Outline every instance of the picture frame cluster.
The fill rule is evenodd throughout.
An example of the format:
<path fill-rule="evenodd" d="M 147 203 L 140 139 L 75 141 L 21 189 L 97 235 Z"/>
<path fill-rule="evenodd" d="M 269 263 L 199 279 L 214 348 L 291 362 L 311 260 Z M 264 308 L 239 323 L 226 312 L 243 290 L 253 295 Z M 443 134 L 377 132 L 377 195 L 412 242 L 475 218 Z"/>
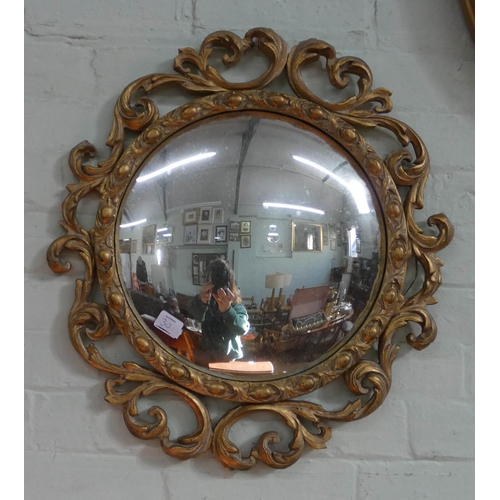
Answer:
<path fill-rule="evenodd" d="M 227 243 L 228 234 L 227 227 L 224 223 L 224 209 L 219 207 L 211 207 L 199 207 L 186 210 L 183 212 L 184 240 L 184 245 L 211 245 L 223 243 Z"/>
<path fill-rule="evenodd" d="M 231 221 L 229 225 L 229 242 L 240 242 L 240 248 L 251 248 L 251 221 Z"/>
<path fill-rule="evenodd" d="M 184 245 L 215 245 L 230 242 L 235 243 L 240 242 L 240 248 L 251 248 L 251 221 L 246 220 L 242 221 L 230 221 L 229 224 L 225 224 L 224 209 L 219 207 L 205 206 L 184 210 L 183 214 L 184 236 Z"/>

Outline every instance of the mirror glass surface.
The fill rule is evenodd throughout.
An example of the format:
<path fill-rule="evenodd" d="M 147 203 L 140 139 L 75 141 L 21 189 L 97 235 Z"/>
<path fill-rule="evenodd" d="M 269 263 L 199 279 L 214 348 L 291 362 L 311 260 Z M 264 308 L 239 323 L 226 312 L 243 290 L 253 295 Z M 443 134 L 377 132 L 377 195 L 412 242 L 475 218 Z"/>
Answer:
<path fill-rule="evenodd" d="M 272 115 L 248 113 L 201 121 L 166 141 L 149 155 L 122 203 L 119 234 L 121 275 L 131 303 L 155 340 L 197 366 L 230 377 L 243 375 L 250 378 L 286 376 L 309 368 L 327 356 L 352 335 L 370 307 L 370 297 L 379 280 L 380 268 L 380 224 L 373 195 L 341 147 L 318 131 L 302 123 Z M 208 280 L 220 292 L 205 286 Z M 230 269 L 221 265 L 220 258 L 228 262 Z"/>

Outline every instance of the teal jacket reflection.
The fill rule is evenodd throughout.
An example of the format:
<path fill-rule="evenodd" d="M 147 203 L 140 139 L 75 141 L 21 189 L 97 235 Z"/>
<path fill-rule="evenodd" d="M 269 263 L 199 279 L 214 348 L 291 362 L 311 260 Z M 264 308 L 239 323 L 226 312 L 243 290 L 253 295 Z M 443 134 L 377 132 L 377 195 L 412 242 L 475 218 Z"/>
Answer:
<path fill-rule="evenodd" d="M 210 299 L 207 305 L 203 303 L 199 295 L 196 295 L 188 304 L 187 309 L 194 319 L 201 322 L 202 326 L 202 339 L 200 345 L 201 350 L 222 356 L 229 356 L 235 359 L 239 358 L 243 356 L 240 337 L 249 331 L 250 325 L 246 308 L 241 304 L 233 304 L 226 312 L 221 313 L 215 300 Z"/>

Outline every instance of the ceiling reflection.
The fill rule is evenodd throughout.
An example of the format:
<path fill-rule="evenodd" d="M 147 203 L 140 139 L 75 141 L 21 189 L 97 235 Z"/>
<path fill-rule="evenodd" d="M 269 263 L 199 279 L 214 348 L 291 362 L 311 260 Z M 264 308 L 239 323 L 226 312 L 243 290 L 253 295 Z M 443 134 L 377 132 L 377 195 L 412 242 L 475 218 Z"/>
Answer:
<path fill-rule="evenodd" d="M 379 275 L 380 228 L 371 193 L 342 150 L 302 124 L 261 116 L 240 115 L 203 122 L 168 141 L 151 155 L 125 199 L 120 227 L 121 276 L 135 309 L 156 340 L 202 368 L 235 374 L 291 374 L 307 369 L 333 350 L 352 334 L 367 308 Z"/>

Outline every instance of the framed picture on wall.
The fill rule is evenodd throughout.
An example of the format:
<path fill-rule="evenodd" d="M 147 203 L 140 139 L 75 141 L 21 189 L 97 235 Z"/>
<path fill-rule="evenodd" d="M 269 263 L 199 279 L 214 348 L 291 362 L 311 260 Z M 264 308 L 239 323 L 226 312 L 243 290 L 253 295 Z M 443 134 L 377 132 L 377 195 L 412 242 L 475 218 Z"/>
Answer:
<path fill-rule="evenodd" d="M 230 232 L 229 235 L 229 241 L 232 242 L 239 242 L 240 240 L 240 233 L 238 232 Z"/>
<path fill-rule="evenodd" d="M 183 211 L 183 224 L 186 225 L 197 224 L 199 215 L 199 209 L 192 209 L 188 210 Z"/>
<path fill-rule="evenodd" d="M 241 221 L 241 233 L 244 234 L 249 234 L 251 231 L 251 221 Z"/>
<path fill-rule="evenodd" d="M 241 225 L 239 221 L 231 221 L 230 224 L 229 228 L 231 232 L 235 232 L 240 233 L 241 227 Z"/>
<path fill-rule="evenodd" d="M 151 255 L 154 253 L 155 245 L 153 244 L 143 244 L 142 249 L 142 254 L 145 255 Z"/>
<path fill-rule="evenodd" d="M 184 244 L 187 245 L 192 244 L 196 244 L 197 242 L 197 236 L 198 232 L 197 230 L 198 226 L 196 225 L 189 225 L 184 227 Z"/>
<path fill-rule="evenodd" d="M 294 221 L 292 224 L 292 252 L 323 252 L 323 236 L 322 225 L 318 224 L 301 221 Z"/>
<path fill-rule="evenodd" d="M 213 226 L 209 225 L 199 225 L 198 227 L 197 244 L 212 244 L 212 236 Z"/>
<path fill-rule="evenodd" d="M 322 224 L 322 243 L 324 247 L 328 246 L 329 242 L 329 232 L 328 225 L 326 224 Z"/>
<path fill-rule="evenodd" d="M 242 233 L 240 241 L 240 248 L 251 248 L 251 236 L 249 235 L 243 235 Z"/>
<path fill-rule="evenodd" d="M 171 226 L 166 226 L 158 229 L 157 230 L 157 241 L 161 243 L 161 244 L 166 243 L 172 243 L 173 241 L 173 232 L 174 228 Z"/>
<path fill-rule="evenodd" d="M 129 239 L 121 239 L 120 241 L 119 239 L 120 249 L 120 253 L 127 254 L 127 253 L 131 253 L 131 240 Z"/>
<path fill-rule="evenodd" d="M 212 221 L 212 207 L 204 207 L 200 208 L 200 215 L 199 222 L 202 223 L 211 223 Z"/>
<path fill-rule="evenodd" d="M 154 245 L 156 237 L 156 225 L 154 224 L 144 227 L 142 233 L 142 244 L 145 245 Z"/>
<path fill-rule="evenodd" d="M 227 226 L 225 225 L 216 225 L 215 228 L 215 232 L 214 239 L 215 243 L 223 243 L 227 242 Z"/>
<path fill-rule="evenodd" d="M 224 210 L 221 208 L 214 208 L 213 211 L 213 223 L 218 224 L 222 224 L 224 221 Z"/>

